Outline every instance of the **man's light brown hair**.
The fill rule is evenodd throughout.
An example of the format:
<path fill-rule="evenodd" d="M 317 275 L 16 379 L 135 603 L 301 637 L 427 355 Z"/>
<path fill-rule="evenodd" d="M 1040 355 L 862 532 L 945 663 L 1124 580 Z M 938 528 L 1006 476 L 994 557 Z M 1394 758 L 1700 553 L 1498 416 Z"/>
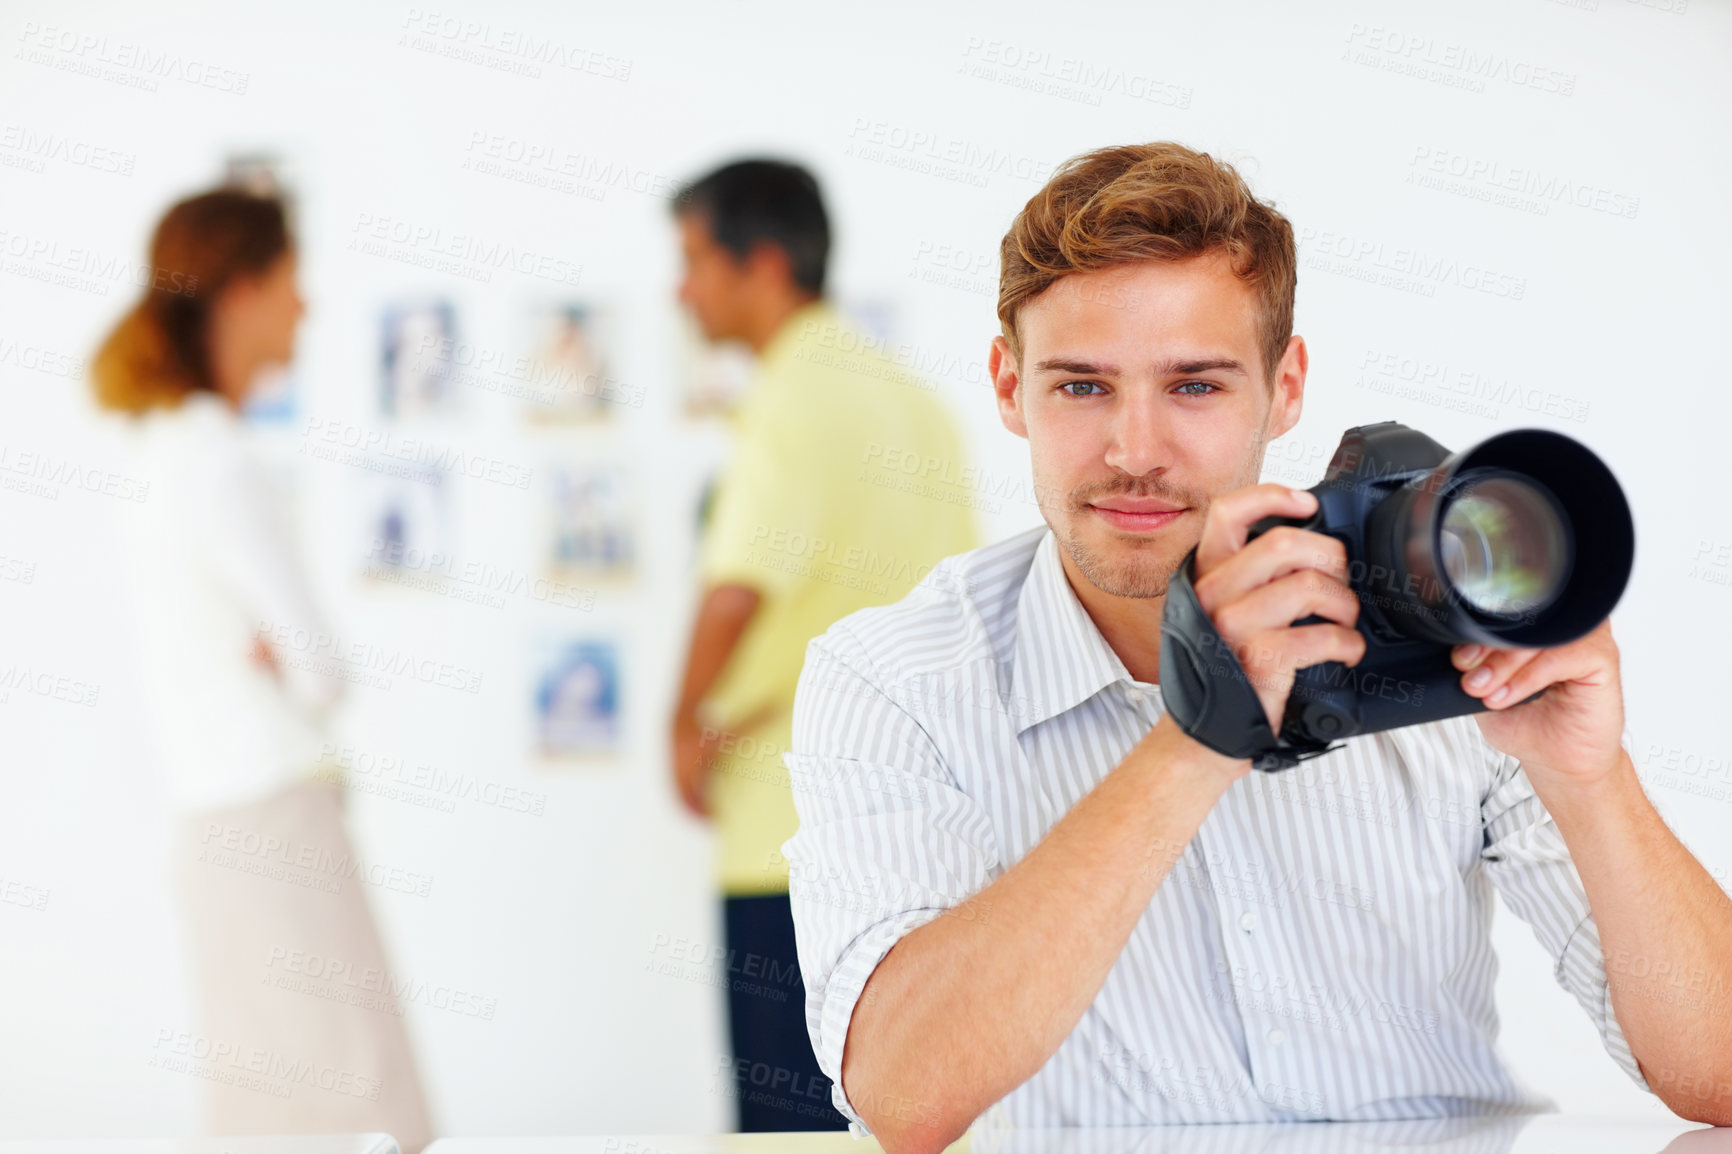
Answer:
<path fill-rule="evenodd" d="M 1254 288 L 1258 298 L 1257 326 L 1266 379 L 1270 386 L 1292 333 L 1297 266 L 1292 224 L 1271 206 L 1257 200 L 1233 166 L 1174 142 L 1155 142 L 1098 149 L 1067 160 L 1016 217 L 1001 244 L 1001 277 L 997 311 L 1012 358 L 1022 361 L 1016 324 L 1018 309 L 1066 275 L 1147 260 L 1180 260 L 1218 250 L 1228 253 L 1234 274 Z"/>

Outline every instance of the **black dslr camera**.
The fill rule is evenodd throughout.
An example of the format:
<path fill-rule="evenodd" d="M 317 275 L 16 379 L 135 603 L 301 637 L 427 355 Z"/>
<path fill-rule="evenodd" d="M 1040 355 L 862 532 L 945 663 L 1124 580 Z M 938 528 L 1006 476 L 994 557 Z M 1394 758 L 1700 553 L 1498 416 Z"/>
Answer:
<path fill-rule="evenodd" d="M 1450 653 L 1459 644 L 1533 648 L 1564 645 L 1595 629 L 1620 599 L 1633 566 L 1634 533 L 1629 505 L 1611 471 L 1585 446 L 1560 434 L 1535 428 L 1506 432 L 1454 455 L 1423 434 L 1394 421 L 1348 429 L 1314 493 L 1319 507 L 1309 518 L 1266 517 L 1251 526 L 1248 540 L 1284 523 L 1330 535 L 1346 545 L 1350 585 L 1361 603 L 1357 627 L 1367 640 L 1365 656 L 1355 667 L 1327 661 L 1297 671 L 1278 735 L 1271 732 L 1263 706 L 1235 654 L 1216 632 L 1193 591 L 1195 549 L 1185 556 L 1170 582 L 1163 616 L 1160 676 L 1166 708 L 1188 735 L 1224 755 L 1253 759 L 1253 768 L 1273 772 L 1330 750 L 1339 739 L 1483 711 L 1484 702 L 1462 690 Z M 1315 614 L 1293 624 L 1323 622 Z"/>

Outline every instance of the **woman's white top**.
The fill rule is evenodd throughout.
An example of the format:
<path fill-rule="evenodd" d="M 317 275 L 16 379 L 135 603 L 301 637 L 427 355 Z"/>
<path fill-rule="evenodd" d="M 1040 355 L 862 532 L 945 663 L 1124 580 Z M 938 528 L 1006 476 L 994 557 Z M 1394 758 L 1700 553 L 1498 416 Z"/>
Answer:
<path fill-rule="evenodd" d="M 139 420 L 140 464 L 152 481 L 149 496 L 133 521 L 133 589 L 140 625 L 144 681 L 176 808 L 203 809 L 250 803 L 312 775 L 321 754 L 328 714 L 342 693 L 342 683 L 321 673 L 305 652 L 275 646 L 276 672 L 252 657 L 257 639 L 287 636 L 330 636 L 301 565 L 287 514 L 238 414 L 214 393 L 194 392 L 176 409 L 156 410 Z"/>

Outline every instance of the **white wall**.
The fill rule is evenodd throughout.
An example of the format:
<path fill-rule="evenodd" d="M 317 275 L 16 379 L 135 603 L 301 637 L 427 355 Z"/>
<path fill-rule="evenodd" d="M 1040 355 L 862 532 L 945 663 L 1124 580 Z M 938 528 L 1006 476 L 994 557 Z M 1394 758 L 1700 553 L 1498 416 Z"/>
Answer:
<path fill-rule="evenodd" d="M 491 1022 L 413 1006 L 409 1012 L 443 1133 L 707 1130 L 731 1117 L 712 1076 L 724 1051 L 720 1000 L 705 986 L 644 972 L 656 936 L 717 940 L 705 833 L 676 810 L 665 782 L 664 719 L 690 610 L 690 504 L 722 438 L 678 417 L 674 247 L 663 200 L 620 186 L 566 193 L 465 169 L 471 141 L 499 135 L 614 164 L 659 187 L 747 150 L 796 156 L 817 168 L 841 229 L 833 280 L 844 297 L 897 301 L 900 338 L 940 385 L 994 478 L 1025 478 L 1023 445 L 997 427 L 978 369 L 991 334 L 996 240 L 1054 162 L 1093 145 L 1170 136 L 1234 159 L 1305 235 L 1297 321 L 1313 352 L 1310 404 L 1299 430 L 1273 449 L 1270 477 L 1310 485 L 1345 426 L 1394 417 L 1455 446 L 1525 423 L 1579 436 L 1611 461 L 1634 503 L 1640 543 L 1634 582 L 1616 615 L 1631 726 L 1656 803 L 1723 881 L 1731 864 L 1732 750 L 1720 726 L 1721 658 L 1732 639 L 1732 522 L 1721 499 L 1728 291 L 1732 7 L 1706 0 L 1488 0 L 1448 3 L 977 5 L 972 16 L 886 4 L 824 14 L 811 5 L 689 4 L 669 13 L 590 4 L 349 5 L 59 2 L 7 9 L 0 80 L 0 446 L 98 470 L 130 467 L 63 358 L 85 355 L 133 294 L 41 283 L 45 260 L 141 261 L 148 228 L 169 200 L 210 181 L 227 150 L 274 149 L 293 161 L 311 313 L 299 347 L 306 414 L 385 429 L 372 404 L 377 310 L 397 294 L 431 289 L 455 299 L 469 340 L 513 349 L 524 308 L 552 294 L 545 281 L 498 270 L 487 285 L 346 248 L 360 220 L 385 217 L 582 262 L 582 289 L 619 312 L 618 374 L 646 398 L 606 431 L 532 431 L 505 397 L 469 388 L 466 414 L 429 435 L 541 471 L 555 455 L 619 455 L 641 480 L 642 578 L 581 613 L 514 598 L 503 610 L 361 582 L 354 574 L 355 470 L 306 459 L 300 423 L 273 440 L 297 469 L 318 578 L 342 626 L 371 643 L 421 651 L 483 671 L 477 696 L 407 682 L 355 694 L 346 741 L 548 795 L 540 818 L 468 802 L 451 814 L 361 794 L 352 807 L 364 854 L 435 878 L 430 896 L 374 895 L 400 972 L 498 998 Z M 158 767 L 148 751 L 117 530 L 136 506 L 65 484 L 53 497 L 0 488 L 0 668 L 27 666 L 101 687 L 94 708 L 14 690 L 0 709 L 0 879 L 49 890 L 45 910 L 0 902 L 0 1128 L 10 1135 L 179 1133 L 193 1124 L 193 1084 L 147 1065 L 158 1029 L 189 1024 L 161 859 L 165 813 Z M 1570 1110 L 1659 1112 L 1618 1073 L 1522 925 L 1503 922 L 1506 1051 L 1519 1072 Z M 538 640 L 567 627 L 625 641 L 630 752 L 616 766 L 547 769 L 528 756 L 528 662 Z M 456 480 L 459 550 L 501 567 L 532 568 L 538 491 Z M 482 23 L 480 57 L 525 34 L 595 51 L 592 68 L 519 76 L 461 57 L 447 21 Z M 1378 392 L 1382 355 L 1486 376 L 1495 397 L 1458 412 L 1449 387 Z M 1533 194 L 1499 202 L 1490 166 L 1582 189 L 1586 207 Z M 139 47 L 180 60 L 153 92 L 116 82 Z M 1012 498 L 987 510 L 994 537 L 1036 522 L 1033 506 Z M 1431 159 L 1480 174 L 1445 189 L 1424 186 Z M 436 12 L 431 53 L 403 43 L 422 12 Z M 1426 269 L 1406 284 L 1375 280 L 1410 259 Z M 28 168 L 42 140 L 72 146 Z M 1046 71 L 1068 90 L 1029 88 Z"/>

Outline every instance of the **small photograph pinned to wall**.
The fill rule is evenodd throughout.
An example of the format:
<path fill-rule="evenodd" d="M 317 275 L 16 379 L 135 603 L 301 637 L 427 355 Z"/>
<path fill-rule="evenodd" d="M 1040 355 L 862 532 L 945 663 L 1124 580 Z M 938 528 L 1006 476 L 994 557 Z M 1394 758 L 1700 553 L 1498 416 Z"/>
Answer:
<path fill-rule="evenodd" d="M 440 299 L 387 305 L 381 318 L 380 403 L 383 415 L 400 419 L 414 419 L 445 414 L 457 408 L 456 386 L 452 357 L 456 336 L 455 308 L 448 300 Z"/>
<path fill-rule="evenodd" d="M 626 470 L 616 463 L 558 462 L 546 470 L 546 505 L 545 566 L 555 580 L 585 584 L 600 581 L 619 581 L 630 577 L 635 567 L 637 534 L 634 518 L 634 500 Z"/>
<path fill-rule="evenodd" d="M 622 745 L 621 680 L 618 646 L 611 640 L 589 638 L 543 643 L 538 654 L 534 686 L 534 707 L 537 749 L 543 758 L 552 761 L 590 760 L 618 755 Z"/>
<path fill-rule="evenodd" d="M 361 530 L 361 574 L 372 581 L 422 588 L 439 588 L 449 574 L 455 545 L 446 473 L 433 467 L 422 467 L 402 476 L 366 474 L 356 479 L 366 486 L 360 505 L 363 515 Z"/>
<path fill-rule="evenodd" d="M 893 298 L 877 296 L 851 296 L 841 298 L 838 308 L 841 313 L 858 333 L 874 342 L 873 347 L 889 358 L 892 354 L 893 340 L 898 329 L 900 309 L 897 301 Z"/>
<path fill-rule="evenodd" d="M 532 308 L 529 318 L 529 378 L 526 382 L 527 417 L 536 424 L 583 424 L 608 420 L 631 399 L 621 382 L 610 375 L 610 314 L 590 303 L 566 302 Z"/>
<path fill-rule="evenodd" d="M 712 343 L 706 339 L 692 318 L 684 315 L 681 319 L 680 356 L 680 377 L 683 389 L 682 412 L 687 419 L 700 420 L 724 417 L 736 408 L 748 389 L 755 366 L 755 359 L 744 344 L 736 342 Z"/>
<path fill-rule="evenodd" d="M 295 183 L 288 157 L 274 151 L 262 150 L 229 153 L 223 159 L 222 182 L 225 187 L 243 190 L 261 196 L 274 197 L 288 202 L 293 200 Z"/>

